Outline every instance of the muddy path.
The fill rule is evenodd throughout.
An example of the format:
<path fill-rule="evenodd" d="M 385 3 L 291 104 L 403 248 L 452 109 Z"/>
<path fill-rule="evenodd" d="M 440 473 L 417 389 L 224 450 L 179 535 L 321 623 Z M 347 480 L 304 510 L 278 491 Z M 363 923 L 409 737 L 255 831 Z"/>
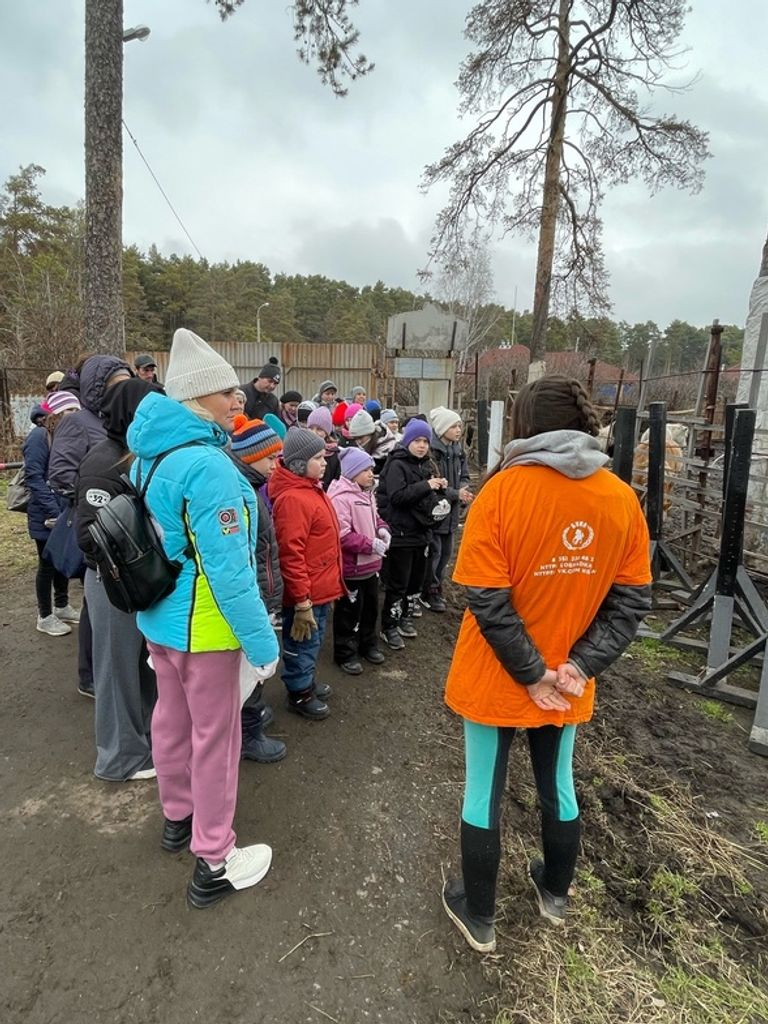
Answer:
<path fill-rule="evenodd" d="M 203 912 L 188 910 L 183 893 L 193 865 L 190 854 L 169 855 L 158 848 L 161 819 L 154 781 L 110 786 L 92 777 L 92 703 L 76 693 L 75 637 L 47 638 L 35 632 L 31 583 L 23 581 L 3 592 L 0 626 L 0 779 L 3 825 L 0 856 L 7 869 L 0 908 L 0 1018 L 7 1024 L 130 1022 L 248 1021 L 431 1022 L 447 1010 L 457 1020 L 482 1019 L 478 1005 L 489 990 L 479 962 L 465 958 L 444 918 L 439 901 L 441 864 L 455 854 L 452 825 L 457 819 L 460 788 L 453 766 L 460 736 L 438 702 L 447 642 L 436 616 L 405 652 L 393 652 L 384 667 L 356 680 L 340 674 L 325 657 L 323 678 L 334 685 L 332 719 L 308 723 L 285 711 L 277 681 L 267 685 L 276 720 L 270 731 L 288 743 L 289 756 L 278 765 L 242 764 L 236 828 L 241 841 L 268 841 L 274 848 L 273 868 L 264 883 Z"/>
<path fill-rule="evenodd" d="M 418 620 L 419 638 L 358 680 L 341 675 L 323 654 L 321 678 L 334 685 L 332 718 L 308 724 L 285 711 L 278 682 L 267 684 L 276 719 L 270 731 L 286 740 L 290 755 L 278 765 L 242 764 L 236 828 L 241 842 L 267 841 L 274 847 L 274 865 L 265 882 L 206 911 L 188 910 L 183 893 L 193 865 L 189 854 L 168 855 L 158 848 L 161 820 L 154 781 L 110 786 L 92 777 L 92 703 L 76 694 L 75 637 L 47 638 L 35 633 L 31 579 L 5 586 L 0 601 L 0 798 L 3 807 L 0 852 L 5 869 L 0 906 L 0 1017 L 4 1024 L 185 1023 L 191 1021 L 415 1024 L 550 1020 L 555 999 L 561 1020 L 669 1022 L 734 1019 L 764 1023 L 768 1018 L 734 1009 L 759 991 L 768 952 L 768 825 L 763 839 L 755 829 L 768 821 L 768 762 L 746 751 L 748 721 L 741 712 L 720 715 L 663 681 L 672 656 L 647 645 L 631 652 L 600 683 L 596 719 L 579 734 L 575 769 L 584 822 L 584 848 L 577 877 L 573 920 L 563 937 L 550 938 L 536 915 L 524 869 L 526 852 L 537 847 L 538 817 L 524 742 L 513 748 L 505 809 L 505 854 L 499 886 L 499 952 L 483 960 L 470 952 L 444 917 L 439 900 L 442 872 L 456 869 L 462 763 L 459 724 L 441 707 L 441 688 L 460 617 L 457 607 Z M 698 1016 L 696 988 L 679 996 L 664 986 L 669 977 L 698 979 L 722 969 L 703 955 L 710 947 L 745 975 L 712 1018 Z M 568 1017 L 568 998 L 580 1012 Z"/>

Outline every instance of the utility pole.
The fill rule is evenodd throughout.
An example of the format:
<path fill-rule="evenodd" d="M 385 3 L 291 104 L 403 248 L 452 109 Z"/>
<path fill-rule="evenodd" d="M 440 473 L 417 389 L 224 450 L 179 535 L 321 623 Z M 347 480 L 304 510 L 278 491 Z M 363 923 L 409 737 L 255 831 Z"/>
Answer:
<path fill-rule="evenodd" d="M 125 350 L 122 290 L 122 89 L 123 63 L 123 0 L 85 0 L 85 182 L 86 204 L 85 271 L 85 347 L 87 351 L 123 355 Z"/>

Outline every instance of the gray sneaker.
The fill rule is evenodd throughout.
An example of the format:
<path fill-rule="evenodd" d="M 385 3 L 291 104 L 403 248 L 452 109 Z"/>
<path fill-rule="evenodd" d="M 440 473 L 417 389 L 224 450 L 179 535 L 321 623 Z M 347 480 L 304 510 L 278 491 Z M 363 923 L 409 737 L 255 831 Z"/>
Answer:
<path fill-rule="evenodd" d="M 529 867 L 529 877 L 535 890 L 541 916 L 554 925 L 563 926 L 565 922 L 568 900 L 567 896 L 555 896 L 545 888 L 544 883 L 545 866 L 543 860 L 537 859 L 530 862 Z"/>
<path fill-rule="evenodd" d="M 472 948 L 481 953 L 489 953 L 495 951 L 496 945 L 494 925 L 491 919 L 481 918 L 471 914 L 467 907 L 463 881 L 458 879 L 446 881 L 442 893 L 442 900 L 445 911 Z"/>
<path fill-rule="evenodd" d="M 78 624 L 80 619 L 80 611 L 68 604 L 65 606 L 60 608 L 58 607 L 54 608 L 54 616 L 63 622 Z"/>
<path fill-rule="evenodd" d="M 60 620 L 53 614 L 45 617 L 37 616 L 36 630 L 50 636 L 61 636 L 71 633 L 71 627 L 64 622 Z"/>

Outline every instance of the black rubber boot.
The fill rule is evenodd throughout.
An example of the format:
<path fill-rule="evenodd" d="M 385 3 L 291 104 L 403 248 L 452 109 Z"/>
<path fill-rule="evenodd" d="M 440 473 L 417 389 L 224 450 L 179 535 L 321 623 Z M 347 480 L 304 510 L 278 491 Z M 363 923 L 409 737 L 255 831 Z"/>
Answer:
<path fill-rule="evenodd" d="M 330 710 L 327 704 L 316 696 L 314 688 L 312 687 L 307 690 L 296 693 L 289 693 L 287 706 L 290 711 L 310 720 L 322 720 L 329 716 Z"/>

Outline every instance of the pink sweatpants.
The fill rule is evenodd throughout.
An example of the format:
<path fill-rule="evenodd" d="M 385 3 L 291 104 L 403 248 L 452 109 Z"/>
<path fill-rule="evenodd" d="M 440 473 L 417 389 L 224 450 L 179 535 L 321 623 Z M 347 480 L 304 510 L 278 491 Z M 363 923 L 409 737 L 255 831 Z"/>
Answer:
<path fill-rule="evenodd" d="M 232 825 L 236 806 L 241 742 L 239 671 L 241 651 L 186 653 L 149 642 L 148 646 L 157 678 L 158 696 L 152 719 L 152 752 L 164 816 L 172 820 L 181 820 L 193 813 L 191 852 L 213 863 L 221 862 L 234 847 L 236 838 Z"/>

